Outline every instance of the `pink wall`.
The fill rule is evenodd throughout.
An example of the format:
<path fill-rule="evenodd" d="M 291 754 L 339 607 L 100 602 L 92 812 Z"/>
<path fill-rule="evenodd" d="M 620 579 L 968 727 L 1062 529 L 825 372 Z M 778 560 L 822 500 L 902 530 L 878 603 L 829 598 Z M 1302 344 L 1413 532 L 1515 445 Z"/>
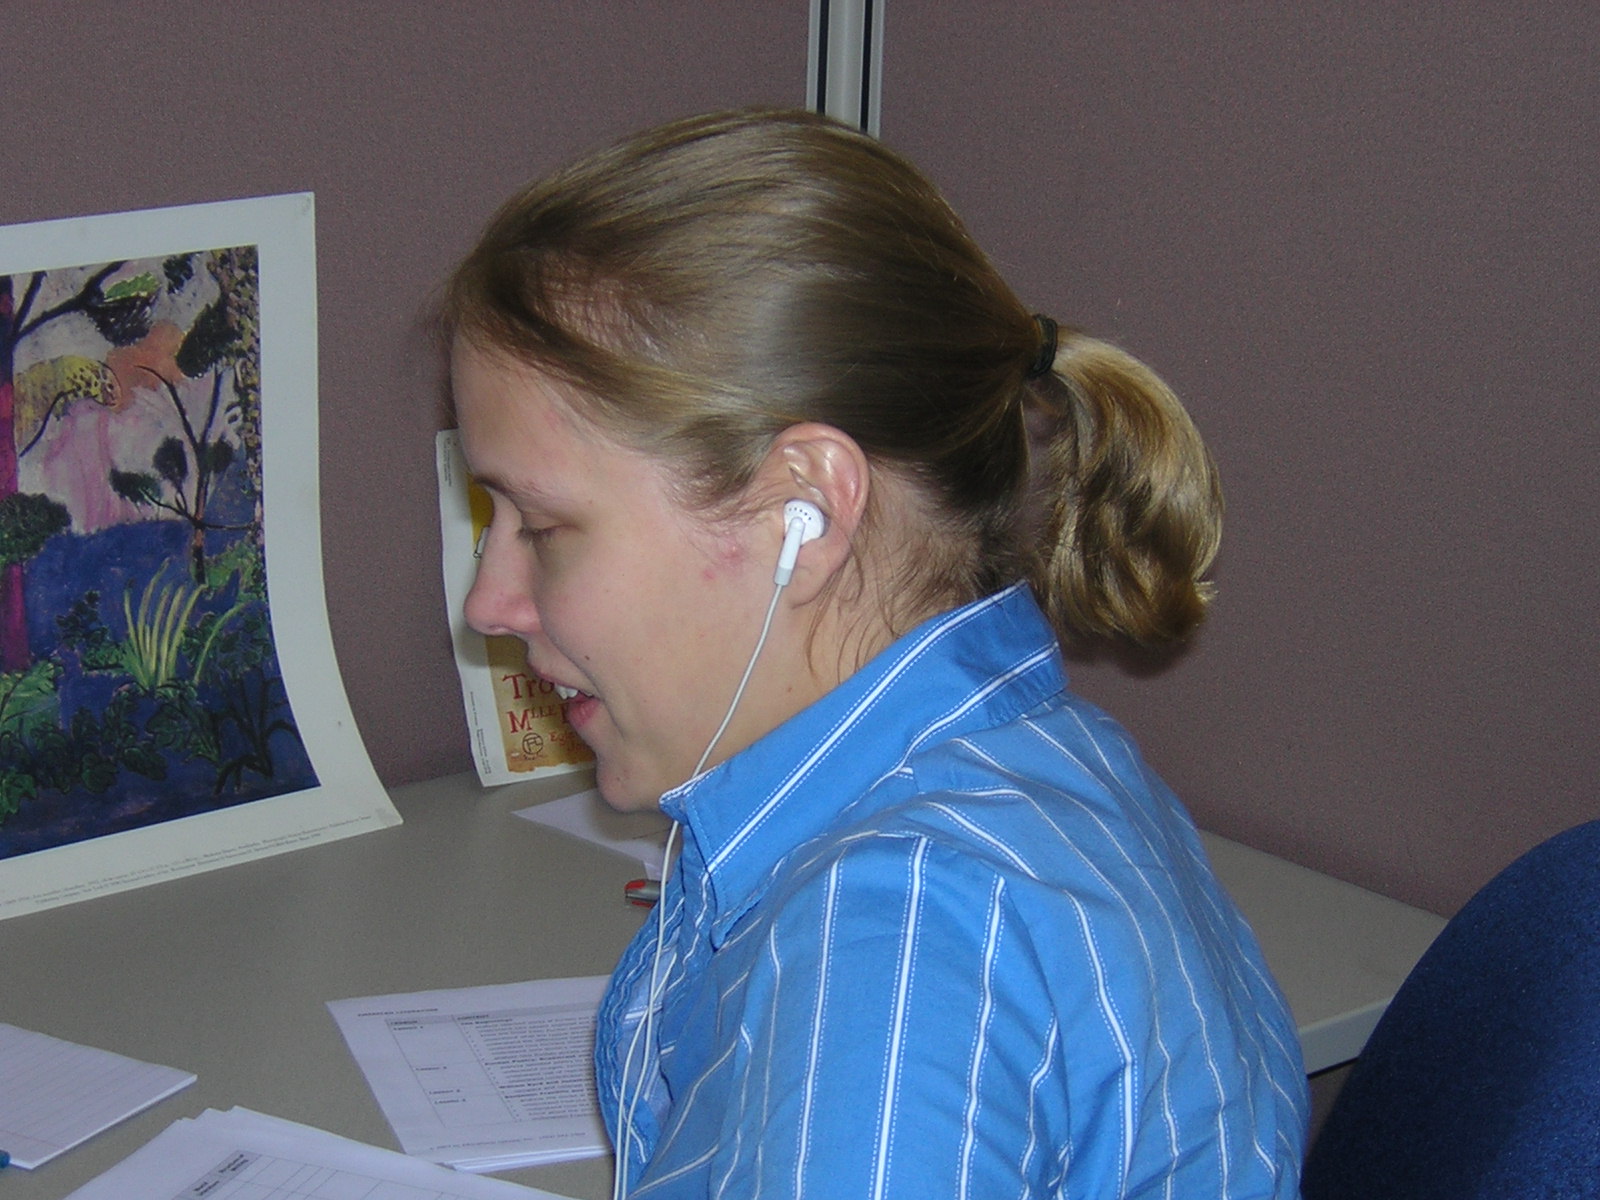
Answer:
<path fill-rule="evenodd" d="M 1588 3 L 1320 4 L 896 0 L 886 14 L 883 137 L 929 168 L 1032 304 L 1113 337 L 1163 370 L 1188 400 L 1220 463 L 1230 506 L 1215 618 L 1189 656 L 1149 676 L 1100 661 L 1077 668 L 1079 686 L 1126 719 L 1205 825 L 1413 902 L 1448 912 L 1522 848 L 1600 812 L 1595 730 L 1600 703 L 1600 571 L 1600 342 L 1596 322 L 1600 290 L 1600 7 Z"/>
<path fill-rule="evenodd" d="M 1021 289 L 1042 308 L 1115 337 L 1166 372 L 1189 399 L 1222 464 L 1231 506 L 1216 620 L 1176 664 L 1082 664 L 1082 687 L 1127 720 L 1206 825 L 1407 899 L 1447 911 L 1524 846 L 1599 811 L 1591 733 L 1600 699 L 1596 677 L 1597 357 L 1600 9 L 1587 3 L 1422 5 L 894 0 L 887 10 L 884 135 L 938 177 Z M 0 7 L 6 61 L 0 223 L 302 189 L 318 193 L 324 537 L 332 628 L 356 715 L 382 776 L 392 784 L 469 767 L 439 583 L 431 437 L 439 422 L 437 370 L 420 330 L 428 295 L 495 205 L 519 182 L 602 138 L 683 112 L 742 103 L 803 101 L 807 15 L 803 1 L 590 4 L 527 0 L 117 4 L 12 0 Z"/>

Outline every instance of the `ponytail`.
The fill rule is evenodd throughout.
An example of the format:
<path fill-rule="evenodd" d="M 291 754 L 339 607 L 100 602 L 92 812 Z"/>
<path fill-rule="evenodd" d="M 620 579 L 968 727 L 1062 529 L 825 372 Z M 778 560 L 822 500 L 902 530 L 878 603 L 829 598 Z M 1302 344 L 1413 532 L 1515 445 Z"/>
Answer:
<path fill-rule="evenodd" d="M 1216 555 L 1220 538 L 1222 495 L 1213 462 L 1183 406 L 1164 382 L 1142 363 L 1112 345 L 1063 327 L 1051 372 L 1031 385 L 1030 430 L 1034 446 L 1031 489 L 1041 530 L 1033 583 L 1042 604 L 1064 641 L 1085 635 L 1122 637 L 1147 647 L 1180 641 L 1202 622 L 1213 588 L 1202 578 Z"/>

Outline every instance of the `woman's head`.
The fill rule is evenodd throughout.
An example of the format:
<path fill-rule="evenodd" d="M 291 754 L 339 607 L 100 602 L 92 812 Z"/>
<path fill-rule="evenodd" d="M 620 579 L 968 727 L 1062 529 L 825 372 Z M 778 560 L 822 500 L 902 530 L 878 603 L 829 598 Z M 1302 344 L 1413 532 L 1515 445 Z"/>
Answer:
<path fill-rule="evenodd" d="M 1030 578 L 1063 633 L 1114 633 L 1154 642 L 1187 633 L 1204 607 L 1198 577 L 1214 553 L 1216 491 L 1208 460 L 1182 409 L 1150 373 L 1122 353 L 1067 329 L 1051 377 L 1029 381 L 1041 331 L 928 180 L 875 140 L 812 113 L 753 111 L 690 118 L 630 138 L 534 185 L 504 206 L 450 284 L 445 313 L 454 343 L 519 364 L 555 381 L 585 419 L 620 444 L 668 463 L 688 508 L 735 513 L 786 431 L 803 425 L 838 430 L 855 445 L 878 482 L 853 533 L 853 574 L 894 630 L 1023 577 Z"/>
<path fill-rule="evenodd" d="M 676 461 L 695 504 L 734 503 L 782 429 L 816 421 L 848 432 L 878 469 L 903 473 L 928 493 L 930 517 L 960 513 L 938 568 L 895 589 L 904 608 L 920 610 L 1001 584 L 1017 572 L 984 565 L 1013 519 L 1026 454 L 1020 424 L 995 397 L 1015 395 L 1039 341 L 1035 326 L 931 185 L 910 166 L 868 137 L 805 113 L 736 113 L 698 118 L 646 133 L 539 183 L 506 206 L 455 279 L 448 306 L 457 337 L 496 349 L 563 380 L 585 399 L 588 416 L 623 441 Z"/>

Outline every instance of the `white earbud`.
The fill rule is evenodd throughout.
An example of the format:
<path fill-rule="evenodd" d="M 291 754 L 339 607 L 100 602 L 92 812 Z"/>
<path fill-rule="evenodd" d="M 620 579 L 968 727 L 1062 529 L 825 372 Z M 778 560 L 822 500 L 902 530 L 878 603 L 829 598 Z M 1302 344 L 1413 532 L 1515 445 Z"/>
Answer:
<path fill-rule="evenodd" d="M 789 500 L 784 507 L 785 536 L 774 577 L 774 583 L 780 587 L 787 585 L 791 578 L 801 545 L 822 536 L 826 527 L 825 519 L 820 509 L 812 503 L 801 500 Z"/>

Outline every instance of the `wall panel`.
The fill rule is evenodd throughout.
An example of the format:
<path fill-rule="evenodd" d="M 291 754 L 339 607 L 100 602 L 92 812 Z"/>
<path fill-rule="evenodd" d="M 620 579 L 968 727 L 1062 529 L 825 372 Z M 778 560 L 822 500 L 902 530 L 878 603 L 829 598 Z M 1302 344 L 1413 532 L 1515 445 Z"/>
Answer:
<path fill-rule="evenodd" d="M 1600 10 L 1591 4 L 1277 4 L 894 0 L 885 29 L 883 137 L 931 170 L 1030 303 L 1116 339 L 1164 372 L 1189 402 L 1221 465 L 1230 504 L 1215 618 L 1188 655 L 1159 667 L 1100 659 L 1077 665 L 1079 686 L 1123 716 L 1205 825 L 1414 902 L 1447 912 L 1525 846 L 1600 811 L 1594 739 L 1600 635 L 1591 615 L 1600 551 L 1597 301 L 1599 297 Z"/>

